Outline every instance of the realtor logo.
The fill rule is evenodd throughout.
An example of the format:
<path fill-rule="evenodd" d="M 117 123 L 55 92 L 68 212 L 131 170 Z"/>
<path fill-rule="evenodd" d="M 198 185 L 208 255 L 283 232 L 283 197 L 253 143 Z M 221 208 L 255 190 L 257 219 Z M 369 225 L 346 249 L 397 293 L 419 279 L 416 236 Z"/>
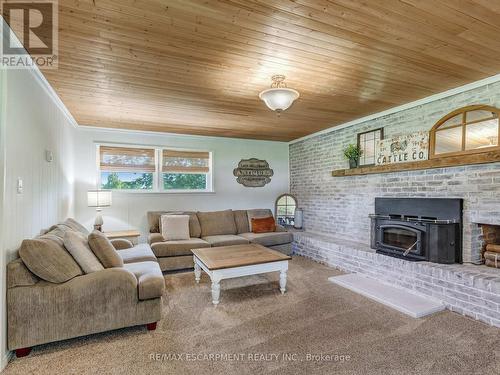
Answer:
<path fill-rule="evenodd" d="M 57 0 L 47 0 L 25 1 L 11 0 L 7 2 L 0 0 L 1 12 L 4 20 L 1 31 L 2 35 L 2 40 L 0 54 L 0 63 L 3 68 L 18 69 L 29 68 L 35 65 L 40 68 L 49 69 L 57 68 L 58 30 L 58 5 Z"/>

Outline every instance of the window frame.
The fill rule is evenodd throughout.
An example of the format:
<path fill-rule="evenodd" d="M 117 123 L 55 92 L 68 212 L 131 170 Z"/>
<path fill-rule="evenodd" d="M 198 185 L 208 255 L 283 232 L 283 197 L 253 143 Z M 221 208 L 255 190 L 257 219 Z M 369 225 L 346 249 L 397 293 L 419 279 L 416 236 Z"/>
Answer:
<path fill-rule="evenodd" d="M 295 202 L 295 208 L 299 207 L 298 206 L 298 201 L 296 197 L 290 193 L 283 193 L 276 198 L 275 203 L 275 216 L 276 224 L 279 224 L 278 216 L 284 216 L 282 215 L 278 215 L 278 204 L 279 200 L 284 197 L 287 196 L 291 197 Z M 294 224 L 286 224 L 285 227 L 293 227 Z M 290 207 L 288 206 L 290 205 L 287 204 L 283 205 L 279 205 L 279 206 L 284 207 Z M 295 224 L 295 212 L 293 215 L 293 220 Z M 289 215 L 284 215 L 287 216 Z"/>
<path fill-rule="evenodd" d="M 200 149 L 182 148 L 165 146 L 141 144 L 115 143 L 105 142 L 95 142 L 96 150 L 96 186 L 101 189 L 102 183 L 101 176 L 102 172 L 100 168 L 100 146 L 136 148 L 150 148 L 155 150 L 155 170 L 153 173 L 153 189 L 109 189 L 114 192 L 119 193 L 133 193 L 156 194 L 206 194 L 215 193 L 214 186 L 214 152 L 210 150 Z M 209 152 L 209 173 L 207 173 L 207 188 L 203 190 L 187 189 L 164 189 L 163 182 L 162 162 L 163 152 L 164 149 L 180 151 L 205 152 Z"/>
<path fill-rule="evenodd" d="M 469 106 L 463 107 L 453 111 L 440 119 L 432 128 L 429 133 L 430 137 L 429 148 L 429 158 L 432 159 L 447 157 L 460 155 L 477 154 L 500 150 L 500 109 L 486 105 L 473 105 Z M 478 111 L 476 110 L 482 110 L 494 113 L 496 113 L 498 121 L 497 134 L 497 145 L 482 147 L 483 148 L 466 149 L 466 145 L 467 139 L 466 134 L 468 125 L 471 125 L 489 120 L 486 118 L 467 122 L 466 116 L 468 112 Z M 443 130 L 448 129 L 461 128 L 462 132 L 462 142 L 461 149 L 462 150 L 436 154 L 436 134 L 444 123 L 457 115 L 461 115 L 462 116 L 460 124 L 453 125 L 443 128 Z"/>
<path fill-rule="evenodd" d="M 380 136 L 379 140 L 383 140 L 384 138 L 384 128 L 382 127 L 358 133 L 357 136 L 357 144 L 360 149 L 361 149 L 361 145 L 360 140 L 361 142 L 361 136 L 370 133 L 378 131 L 380 131 Z M 359 161 L 359 167 L 375 166 L 376 164 L 375 162 L 370 164 L 361 164 L 361 158 Z M 374 157 L 374 162 L 376 159 L 376 154 Z M 375 153 L 376 148 L 375 146 L 374 151 Z"/>
<path fill-rule="evenodd" d="M 157 184 L 158 182 L 158 191 L 165 193 L 210 193 L 214 192 L 213 187 L 213 152 L 205 150 L 200 150 L 186 149 L 167 147 L 162 147 L 157 150 L 159 152 L 157 165 L 158 173 Z M 187 151 L 198 152 L 209 152 L 209 171 L 206 175 L 206 189 L 165 189 L 163 179 L 163 150 Z M 192 173 L 195 174 L 203 174 L 201 173 Z"/>

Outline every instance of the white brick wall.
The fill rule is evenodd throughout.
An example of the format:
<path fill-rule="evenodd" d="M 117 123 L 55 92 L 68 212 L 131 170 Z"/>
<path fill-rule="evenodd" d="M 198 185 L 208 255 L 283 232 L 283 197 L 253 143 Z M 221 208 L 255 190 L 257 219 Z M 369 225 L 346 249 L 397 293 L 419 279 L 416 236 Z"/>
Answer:
<path fill-rule="evenodd" d="M 293 254 L 305 256 L 317 261 L 347 272 L 356 272 L 430 296 L 437 298 L 443 301 L 448 309 L 495 326 L 500 327 L 500 272 L 496 269 L 471 265 L 447 265 L 424 262 L 412 262 L 377 254 L 366 245 L 357 242 L 305 232 L 294 232 Z"/>
<path fill-rule="evenodd" d="M 479 232 L 475 223 L 479 222 L 500 224 L 500 163 L 420 171 L 402 172 L 386 174 L 335 178 L 331 176 L 331 170 L 348 168 L 348 162 L 343 158 L 342 149 L 350 143 L 356 143 L 356 133 L 383 127 L 386 137 L 410 133 L 421 130 L 428 130 L 442 117 L 453 110 L 470 104 L 486 104 L 500 107 L 500 83 L 495 83 L 460 94 L 369 121 L 350 127 L 304 140 L 290 145 L 290 190 L 298 198 L 299 206 L 304 209 L 304 227 L 309 231 L 339 236 L 369 244 L 369 222 L 368 215 L 374 211 L 374 198 L 378 196 L 393 197 L 447 197 L 464 199 L 464 262 L 476 263 L 480 261 L 478 241 Z"/>

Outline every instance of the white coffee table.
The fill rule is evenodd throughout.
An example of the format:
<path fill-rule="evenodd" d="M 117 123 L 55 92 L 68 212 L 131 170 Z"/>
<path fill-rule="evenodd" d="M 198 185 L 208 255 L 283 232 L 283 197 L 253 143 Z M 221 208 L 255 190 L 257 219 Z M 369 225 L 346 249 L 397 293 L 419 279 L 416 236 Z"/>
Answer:
<path fill-rule="evenodd" d="M 239 245 L 198 249 L 192 250 L 194 257 L 194 270 L 196 283 L 199 283 L 202 269 L 210 277 L 212 284 L 212 301 L 215 306 L 219 303 L 220 291 L 220 280 L 272 272 L 280 272 L 280 290 L 283 295 L 286 290 L 288 263 L 291 257 L 274 250 L 269 249 L 261 245 L 255 244 L 246 244 L 244 245 Z"/>

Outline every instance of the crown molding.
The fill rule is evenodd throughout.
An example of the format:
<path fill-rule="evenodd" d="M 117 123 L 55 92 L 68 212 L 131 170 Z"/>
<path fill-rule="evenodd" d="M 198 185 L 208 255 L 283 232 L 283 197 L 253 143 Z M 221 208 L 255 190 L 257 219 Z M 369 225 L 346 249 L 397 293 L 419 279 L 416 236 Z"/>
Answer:
<path fill-rule="evenodd" d="M 432 102 L 468 91 L 500 81 L 500 74 L 498 74 L 493 76 L 458 87 L 436 94 L 408 103 L 395 107 L 357 119 L 313 133 L 288 142 L 290 144 L 296 143 L 318 136 L 359 124 L 368 121 L 396 113 Z"/>
<path fill-rule="evenodd" d="M 187 134 L 158 131 L 145 130 L 127 129 L 115 128 L 111 128 L 80 124 L 77 128 L 81 131 L 89 131 L 108 132 L 126 134 L 139 134 L 181 138 L 202 139 L 227 140 L 237 140 L 257 142 L 261 142 L 282 143 L 286 144 L 289 143 L 285 141 L 265 140 L 244 138 L 232 137 L 226 137 L 206 135 Z"/>
<path fill-rule="evenodd" d="M 62 101 L 58 95 L 46 79 L 45 77 L 36 65 L 33 69 L 29 69 L 30 72 L 35 79 L 44 90 L 48 96 L 52 99 L 54 103 L 67 119 L 69 124 L 74 128 L 80 128 L 77 122 L 73 116 Z"/>
<path fill-rule="evenodd" d="M 19 70 L 27 70 L 44 90 L 46 93 L 53 101 L 66 118 L 71 126 L 78 129 L 78 124 L 70 112 L 64 104 L 53 88 L 49 83 L 39 68 L 35 65 L 28 68 L 22 69 Z M 3 38 L 7 38 L 7 35 L 11 35 L 14 37 L 12 39 L 17 46 L 21 48 L 24 48 L 22 44 L 17 37 L 8 24 L 7 24 L 2 16 L 0 16 L 0 21 L 2 29 Z M 6 71 L 9 69 L 5 69 Z"/>

